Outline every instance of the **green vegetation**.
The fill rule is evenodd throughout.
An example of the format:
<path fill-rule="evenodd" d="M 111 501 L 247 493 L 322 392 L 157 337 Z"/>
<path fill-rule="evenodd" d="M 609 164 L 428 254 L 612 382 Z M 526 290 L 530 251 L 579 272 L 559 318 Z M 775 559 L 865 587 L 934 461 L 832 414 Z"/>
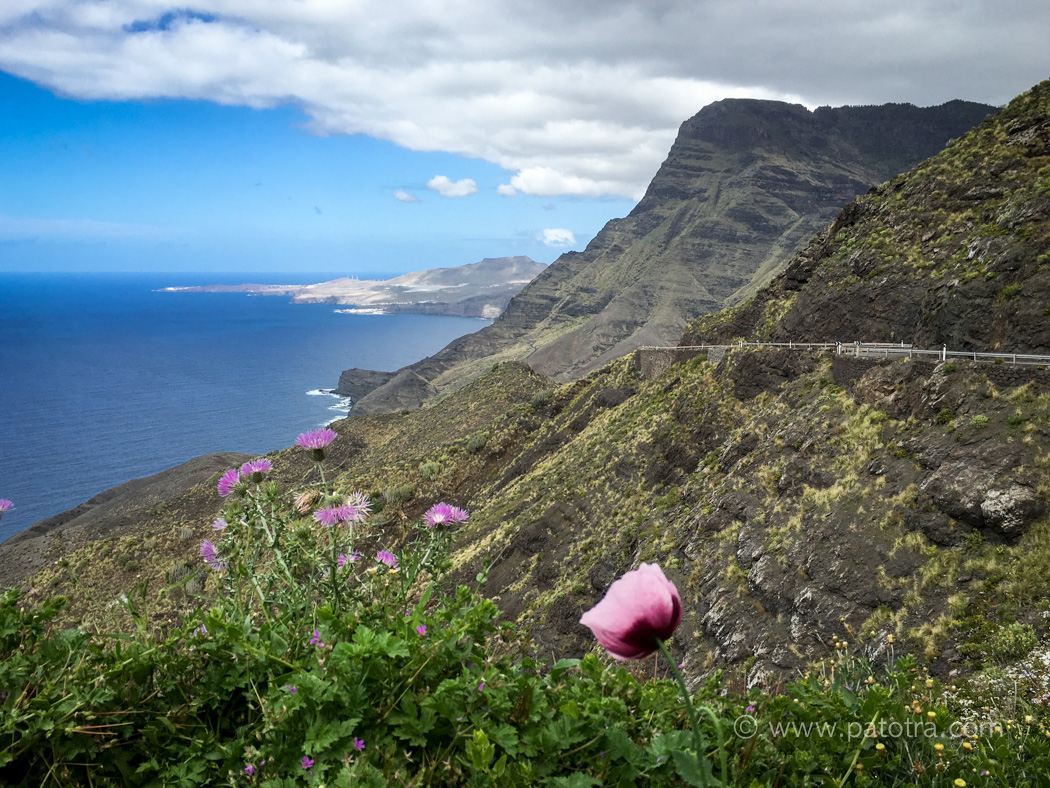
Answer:
<path fill-rule="evenodd" d="M 500 623 L 498 608 L 475 588 L 448 582 L 446 554 L 450 533 L 418 524 L 395 555 L 384 548 L 370 555 L 381 534 L 371 525 L 363 501 L 321 483 L 283 496 L 275 483 L 244 484 L 227 502 L 224 528 L 200 549 L 209 570 L 210 597 L 162 634 L 148 618 L 146 594 L 120 600 L 135 627 L 110 638 L 53 626 L 64 599 L 27 607 L 14 590 L 0 597 L 0 686 L 12 688 L 0 693 L 0 778 L 5 784 L 42 786 L 137 785 L 387 786 L 392 784 L 450 786 L 689 786 L 810 785 L 816 773 L 839 785 L 910 784 L 926 772 L 957 786 L 981 771 L 993 785 L 1032 785 L 1050 770 L 1050 744 L 1044 723 L 1023 707 L 1010 720 L 973 718 L 972 698 L 925 675 L 907 656 L 882 669 L 852 655 L 849 644 L 836 638 L 834 655 L 799 679 L 770 688 L 726 686 L 717 672 L 699 686 L 693 699 L 705 712 L 690 731 L 678 684 L 666 678 L 637 677 L 623 667 L 607 668 L 595 654 L 543 664 L 526 655 L 527 642 L 516 627 Z M 312 525 L 295 504 L 311 491 L 319 504 L 357 501 L 353 514 L 332 526 Z M 1030 627 L 1008 625 L 990 641 L 997 656 L 1025 654 L 1036 638 Z M 170 580 L 186 585 L 191 569 L 181 564 Z"/>

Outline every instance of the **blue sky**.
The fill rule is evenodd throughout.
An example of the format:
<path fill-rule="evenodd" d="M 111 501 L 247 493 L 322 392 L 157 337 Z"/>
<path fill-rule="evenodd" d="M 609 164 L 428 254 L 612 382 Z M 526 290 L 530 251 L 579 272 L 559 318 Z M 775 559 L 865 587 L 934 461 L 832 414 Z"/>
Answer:
<path fill-rule="evenodd" d="M 195 0 L 2 0 L 0 9 L 0 271 L 320 271 L 391 274 L 521 253 L 547 263 L 564 251 L 583 248 L 607 220 L 628 214 L 666 156 L 681 123 L 712 101 L 727 97 L 769 98 L 813 106 L 905 102 L 928 106 L 958 98 L 1000 105 L 1050 75 L 1050 19 L 1043 0 L 846 0 L 831 5 L 824 0 L 464 0 Z"/>
<path fill-rule="evenodd" d="M 0 202 L 0 271 L 136 271 L 330 271 L 334 273 L 391 273 L 475 262 L 481 258 L 524 254 L 547 263 L 569 246 L 581 246 L 612 217 L 626 214 L 635 203 L 622 197 L 498 195 L 495 189 L 510 176 L 498 165 L 453 154 L 414 152 L 362 135 L 319 136 L 304 129 L 305 116 L 295 108 L 253 109 L 196 101 L 86 101 L 59 97 L 27 81 L 0 73 L 0 161 L 4 161 Z M 478 191 L 462 197 L 443 197 L 425 184 L 439 174 L 454 182 L 472 178 Z M 574 243 L 555 233 L 552 246 L 544 240 L 544 229 L 569 229 Z"/>

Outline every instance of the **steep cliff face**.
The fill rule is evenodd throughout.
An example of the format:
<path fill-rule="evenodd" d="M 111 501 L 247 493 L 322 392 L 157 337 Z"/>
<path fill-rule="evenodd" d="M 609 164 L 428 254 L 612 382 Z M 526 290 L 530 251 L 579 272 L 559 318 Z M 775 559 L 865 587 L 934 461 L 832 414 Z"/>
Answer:
<path fill-rule="evenodd" d="M 571 380 L 635 348 L 647 344 L 675 344 L 688 320 L 738 302 L 779 271 L 804 241 L 828 224 L 848 200 L 934 153 L 993 111 L 992 107 L 959 101 L 924 109 L 908 105 L 807 109 L 799 105 L 757 100 L 724 100 L 710 105 L 682 125 L 678 138 L 642 200 L 627 217 L 610 221 L 582 253 L 565 253 L 512 300 L 503 315 L 492 325 L 411 367 L 411 381 L 425 380 L 432 388 L 413 387 L 431 396 L 469 381 L 499 360 L 524 359 L 539 372 L 561 380 Z M 355 406 L 359 412 L 382 411 L 407 399 L 396 379 Z"/>
<path fill-rule="evenodd" d="M 1013 101 L 1006 109 L 917 168 L 882 185 L 842 210 L 835 222 L 794 259 L 786 271 L 750 303 L 731 311 L 697 320 L 683 336 L 683 344 L 731 339 L 904 341 L 922 347 L 1050 353 L 1050 228 L 1050 82 L 1044 82 Z"/>

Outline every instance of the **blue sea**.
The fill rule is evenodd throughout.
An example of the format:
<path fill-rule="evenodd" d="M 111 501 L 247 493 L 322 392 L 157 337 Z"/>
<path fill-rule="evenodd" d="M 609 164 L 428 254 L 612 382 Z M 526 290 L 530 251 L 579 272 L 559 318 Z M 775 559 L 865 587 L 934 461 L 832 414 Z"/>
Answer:
<path fill-rule="evenodd" d="M 263 453 L 292 445 L 297 434 L 346 415 L 348 403 L 330 393 L 344 368 L 393 370 L 436 352 L 456 337 L 479 330 L 491 320 L 417 315 L 346 315 L 329 305 L 293 304 L 284 297 L 234 294 L 157 292 L 167 286 L 252 283 L 302 284 L 330 280 L 342 273 L 234 274 L 0 274 L 0 497 L 12 500 L 17 507 L 0 518 L 0 541 L 42 519 L 72 507 L 117 484 L 157 472 L 204 453 L 220 451 Z"/>

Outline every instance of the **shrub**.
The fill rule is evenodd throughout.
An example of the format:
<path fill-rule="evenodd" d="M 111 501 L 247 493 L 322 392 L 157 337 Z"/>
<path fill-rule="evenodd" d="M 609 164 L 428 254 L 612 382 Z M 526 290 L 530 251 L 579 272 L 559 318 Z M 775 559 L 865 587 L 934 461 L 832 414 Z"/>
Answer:
<path fill-rule="evenodd" d="M 935 419 L 936 423 L 940 425 L 945 425 L 951 422 L 955 419 L 955 413 L 951 410 L 946 408 L 939 411 Z"/>
<path fill-rule="evenodd" d="M 954 372 L 958 370 L 958 365 L 955 363 L 945 363 L 941 371 L 945 374 L 949 374 Z"/>
<path fill-rule="evenodd" d="M 1016 283 L 1004 287 L 1001 294 L 1004 299 L 1010 299 L 1016 297 L 1023 289 L 1023 283 Z"/>
<path fill-rule="evenodd" d="M 421 464 L 418 471 L 419 477 L 425 481 L 430 481 L 436 478 L 440 474 L 442 467 L 440 463 L 435 461 L 429 461 Z"/>
<path fill-rule="evenodd" d="M 544 389 L 532 395 L 530 399 L 530 407 L 534 410 L 539 410 L 546 406 L 553 400 L 554 394 L 553 389 Z"/>
<path fill-rule="evenodd" d="M 389 505 L 396 505 L 410 501 L 415 496 L 415 485 L 410 483 L 394 486 L 384 491 L 383 496 L 384 502 Z"/>
<path fill-rule="evenodd" d="M 970 422 L 970 426 L 976 428 L 983 428 L 987 426 L 989 422 L 989 418 L 985 415 L 981 414 L 973 416 Z"/>
<path fill-rule="evenodd" d="M 465 446 L 466 451 L 471 454 L 476 454 L 486 447 L 489 436 L 489 431 L 480 431 L 471 435 L 467 440 Z"/>
<path fill-rule="evenodd" d="M 1001 659 L 1016 659 L 1026 656 L 1036 645 L 1037 639 L 1034 629 L 1029 625 L 1014 621 L 1002 626 L 990 637 L 987 643 L 987 650 L 990 656 Z"/>

